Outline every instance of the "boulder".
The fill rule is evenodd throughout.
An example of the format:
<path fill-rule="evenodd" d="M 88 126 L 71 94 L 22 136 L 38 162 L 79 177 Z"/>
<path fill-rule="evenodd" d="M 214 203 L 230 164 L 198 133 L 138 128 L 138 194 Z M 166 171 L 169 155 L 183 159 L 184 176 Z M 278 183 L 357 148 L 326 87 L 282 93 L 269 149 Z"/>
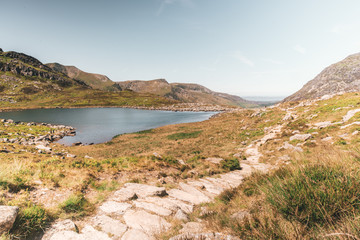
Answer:
<path fill-rule="evenodd" d="M 15 206 L 0 206 L 0 235 L 8 231 L 12 228 L 14 222 L 18 214 L 19 208 Z"/>
<path fill-rule="evenodd" d="M 310 134 L 296 134 L 290 137 L 290 141 L 296 140 L 305 141 L 311 138 L 313 136 Z"/>
<path fill-rule="evenodd" d="M 179 209 L 174 216 L 175 219 L 187 222 L 188 221 L 189 221 L 188 215 L 183 211 L 180 209 Z"/>
<path fill-rule="evenodd" d="M 52 148 L 44 146 L 45 145 L 37 145 L 35 148 L 42 151 L 47 152 L 47 153 L 52 151 Z"/>

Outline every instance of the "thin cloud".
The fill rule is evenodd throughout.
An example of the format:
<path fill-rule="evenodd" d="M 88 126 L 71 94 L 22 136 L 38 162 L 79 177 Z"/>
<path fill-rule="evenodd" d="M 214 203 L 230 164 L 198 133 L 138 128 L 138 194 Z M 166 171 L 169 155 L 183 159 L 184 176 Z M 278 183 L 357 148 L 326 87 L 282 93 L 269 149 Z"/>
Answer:
<path fill-rule="evenodd" d="M 264 59 L 263 60 L 263 61 L 277 65 L 281 65 L 285 63 L 284 62 L 272 59 L 268 58 Z"/>
<path fill-rule="evenodd" d="M 298 52 L 302 54 L 306 54 L 306 49 L 300 45 L 298 43 L 296 46 L 295 45 L 293 49 Z"/>
<path fill-rule="evenodd" d="M 194 4 L 193 4 L 192 0 L 162 0 L 162 1 L 156 13 L 157 16 L 161 15 L 165 10 L 166 10 L 167 6 L 175 4 L 180 4 L 185 7 L 193 7 Z"/>
<path fill-rule="evenodd" d="M 245 56 L 240 52 L 234 52 L 236 53 L 232 56 L 236 59 L 249 66 L 254 67 L 255 65 L 255 63 L 251 60 Z"/>

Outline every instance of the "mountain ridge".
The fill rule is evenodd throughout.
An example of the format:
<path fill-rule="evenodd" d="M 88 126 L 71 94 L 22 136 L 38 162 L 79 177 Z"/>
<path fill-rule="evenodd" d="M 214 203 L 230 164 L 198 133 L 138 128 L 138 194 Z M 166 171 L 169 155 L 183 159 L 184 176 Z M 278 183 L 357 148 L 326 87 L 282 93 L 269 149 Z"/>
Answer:
<path fill-rule="evenodd" d="M 325 95 L 330 95 L 339 93 L 344 92 L 353 92 L 360 91 L 360 53 L 356 53 L 350 55 L 344 59 L 327 67 L 318 74 L 315 78 L 308 82 L 299 90 L 293 94 L 289 96 L 283 100 L 284 102 L 291 101 L 298 101 L 302 100 L 309 99 L 319 98 Z"/>

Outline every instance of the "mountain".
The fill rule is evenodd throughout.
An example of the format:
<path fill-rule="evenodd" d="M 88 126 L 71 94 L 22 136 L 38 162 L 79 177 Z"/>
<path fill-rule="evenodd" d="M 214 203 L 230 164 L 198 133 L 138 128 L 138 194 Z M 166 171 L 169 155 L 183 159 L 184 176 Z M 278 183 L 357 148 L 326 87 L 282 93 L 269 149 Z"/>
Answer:
<path fill-rule="evenodd" d="M 118 82 L 116 84 L 122 89 L 145 93 L 150 93 L 166 97 L 166 98 L 188 103 L 201 103 L 223 105 L 227 105 L 247 107 L 253 107 L 258 106 L 254 103 L 237 96 L 224 93 L 215 92 L 205 87 L 198 84 L 182 83 L 169 83 L 164 79 L 154 79 L 156 80 L 144 81 L 138 80 Z"/>
<path fill-rule="evenodd" d="M 96 79 L 108 86 L 115 83 L 111 83 L 105 76 L 87 74 L 72 67 L 68 68 L 70 72 L 64 70 L 60 64 L 54 64 L 51 68 L 33 57 L 25 54 L 12 51 L 4 52 L 0 47 L 0 108 L 4 109 L 23 108 L 64 107 L 106 106 L 126 106 L 153 107 L 167 105 L 177 103 L 176 101 L 152 94 L 146 93 L 138 93 L 130 91 L 105 91 L 91 86 L 91 80 L 88 85 L 84 80 Z M 69 77 L 73 73 L 76 78 Z M 119 86 L 115 85 L 115 87 L 119 90 Z"/>
<path fill-rule="evenodd" d="M 110 80 L 107 76 L 99 74 L 85 72 L 81 70 L 74 66 L 65 66 L 58 63 L 49 63 L 45 65 L 56 71 L 62 73 L 73 79 L 79 80 L 84 82 L 93 88 L 96 89 L 115 91 L 121 90 L 114 87 L 113 88 L 114 82 Z"/>
<path fill-rule="evenodd" d="M 306 84 L 298 91 L 292 95 L 284 99 L 284 101 L 297 101 L 307 99 L 312 99 L 324 96 L 338 93 L 343 92 L 351 92 L 360 91 L 360 53 L 356 53 L 347 57 L 343 60 L 334 64 L 333 64 L 326 68 L 312 80 Z"/>

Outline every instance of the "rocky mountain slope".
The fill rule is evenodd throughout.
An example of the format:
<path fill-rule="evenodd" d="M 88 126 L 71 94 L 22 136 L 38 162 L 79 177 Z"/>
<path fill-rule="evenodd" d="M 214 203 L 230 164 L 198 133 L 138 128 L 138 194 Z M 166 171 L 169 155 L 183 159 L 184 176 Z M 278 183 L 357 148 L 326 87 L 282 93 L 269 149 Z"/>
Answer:
<path fill-rule="evenodd" d="M 343 92 L 353 92 L 360 91 L 360 52 L 349 56 L 343 60 L 330 66 L 326 68 L 318 75 L 314 79 L 310 81 L 306 84 L 298 91 L 292 95 L 286 98 L 284 101 L 297 101 L 307 99 L 312 99 L 324 96 L 338 93 Z"/>
<path fill-rule="evenodd" d="M 164 79 L 156 79 L 149 81 L 142 81 L 138 80 L 130 81 L 117 82 L 116 84 L 123 89 L 131 90 L 137 92 L 143 92 L 150 93 L 166 97 L 167 98 L 183 102 L 212 104 L 227 105 L 247 107 L 253 107 L 257 105 L 249 101 L 245 100 L 240 97 L 224 93 L 215 92 L 205 87 L 198 84 L 182 83 L 169 83 Z"/>
<path fill-rule="evenodd" d="M 105 86 L 111 87 L 112 82 L 104 76 L 98 75 L 88 74 L 74 68 L 69 68 L 66 72 L 61 70 L 61 65 L 54 69 L 44 64 L 37 59 L 22 53 L 12 51 L 4 52 L 0 48 L 0 108 L 6 109 L 23 108 L 56 107 L 74 107 L 97 106 L 128 106 L 149 107 L 160 106 L 176 103 L 176 101 L 171 100 L 151 94 L 146 94 L 127 91 L 106 91 L 92 87 L 95 83 L 89 80 L 97 78 Z M 90 84 L 84 83 L 85 80 Z M 76 78 L 68 77 L 75 76 Z"/>
<path fill-rule="evenodd" d="M 74 66 L 65 66 L 58 63 L 49 63 L 45 65 L 47 66 L 54 70 L 54 71 L 62 73 L 73 79 L 79 80 L 84 82 L 93 88 L 96 89 L 106 90 L 117 91 L 121 90 L 121 89 L 113 87 L 114 83 L 114 82 L 110 80 L 107 76 L 99 74 L 85 72 L 81 70 Z"/>

